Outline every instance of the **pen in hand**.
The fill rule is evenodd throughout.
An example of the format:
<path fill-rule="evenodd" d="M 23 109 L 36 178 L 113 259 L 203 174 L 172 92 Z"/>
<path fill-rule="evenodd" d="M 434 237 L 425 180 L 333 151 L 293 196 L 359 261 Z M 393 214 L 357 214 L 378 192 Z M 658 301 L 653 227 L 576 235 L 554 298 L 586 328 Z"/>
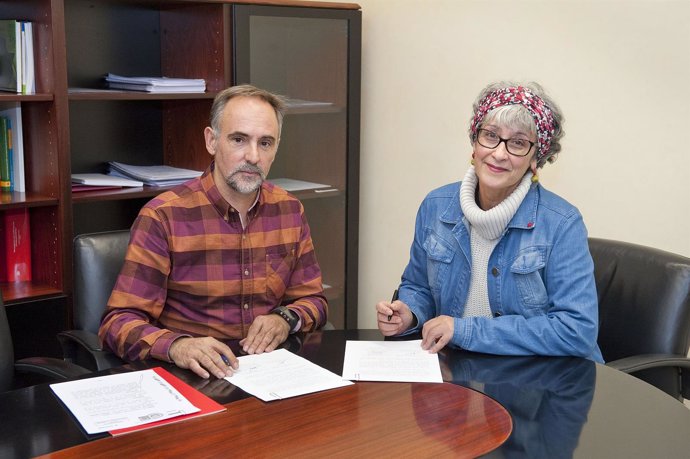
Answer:
<path fill-rule="evenodd" d="M 398 300 L 398 289 L 395 289 L 391 302 L 392 303 Z M 392 314 L 390 314 L 389 316 L 388 314 L 387 321 L 388 319 L 389 323 L 392 318 Z"/>

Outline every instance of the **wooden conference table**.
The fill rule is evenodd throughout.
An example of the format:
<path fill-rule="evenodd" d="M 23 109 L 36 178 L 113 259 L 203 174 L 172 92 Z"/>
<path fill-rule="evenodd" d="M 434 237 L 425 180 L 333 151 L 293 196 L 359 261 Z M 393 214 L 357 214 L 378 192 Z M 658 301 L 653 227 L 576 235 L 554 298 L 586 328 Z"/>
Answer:
<path fill-rule="evenodd" d="M 266 403 L 248 395 L 223 380 L 204 380 L 187 371 L 161 364 L 180 378 L 227 407 L 225 412 L 116 437 L 86 435 L 46 384 L 0 394 L 0 458 L 31 457 L 45 454 L 49 457 L 361 457 L 467 457 L 485 454 L 489 457 L 686 458 L 690 453 L 690 410 L 666 394 L 640 380 L 607 367 L 579 358 L 511 357 L 490 356 L 449 349 L 440 355 L 445 384 L 359 382 L 352 386 Z M 340 375 L 346 340 L 382 340 L 377 330 L 324 331 L 292 339 L 285 347 Z M 106 371 L 112 373 L 147 368 L 146 362 Z"/>

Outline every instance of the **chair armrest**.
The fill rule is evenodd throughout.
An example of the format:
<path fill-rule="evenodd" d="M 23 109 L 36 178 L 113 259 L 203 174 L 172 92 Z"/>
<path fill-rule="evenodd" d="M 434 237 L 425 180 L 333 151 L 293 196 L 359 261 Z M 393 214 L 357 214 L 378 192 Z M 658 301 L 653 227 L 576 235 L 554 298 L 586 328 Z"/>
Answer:
<path fill-rule="evenodd" d="M 57 333 L 57 337 L 63 351 L 63 355 L 66 361 L 75 363 L 94 371 L 107 369 L 123 365 L 124 361 L 111 352 L 102 348 L 97 336 L 93 333 L 83 330 L 68 330 Z"/>
<path fill-rule="evenodd" d="M 42 357 L 31 357 L 16 361 L 14 366 L 17 372 L 38 374 L 49 377 L 52 379 L 72 379 L 90 373 L 88 369 L 79 366 L 70 362 L 54 358 Z"/>
<path fill-rule="evenodd" d="M 642 354 L 611 361 L 606 363 L 606 365 L 627 373 L 631 373 L 652 368 L 671 367 L 677 367 L 680 374 L 680 389 L 682 397 L 686 399 L 690 399 L 690 358 L 681 355 L 673 354 Z"/>
<path fill-rule="evenodd" d="M 631 373 L 652 368 L 667 367 L 677 367 L 690 370 L 690 359 L 682 355 L 670 354 L 642 354 L 611 361 L 606 363 L 607 366 L 617 369 L 626 373 Z"/>

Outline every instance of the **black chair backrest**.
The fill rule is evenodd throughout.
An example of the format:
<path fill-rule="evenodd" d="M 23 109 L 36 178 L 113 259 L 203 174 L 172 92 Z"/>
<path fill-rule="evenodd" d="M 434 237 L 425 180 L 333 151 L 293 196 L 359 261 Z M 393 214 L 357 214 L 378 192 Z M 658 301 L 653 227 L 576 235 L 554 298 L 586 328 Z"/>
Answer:
<path fill-rule="evenodd" d="M 129 230 L 119 230 L 106 232 L 77 235 L 74 240 L 74 328 L 97 333 L 105 309 L 112 290 L 124 261 L 130 234 Z"/>
<path fill-rule="evenodd" d="M 5 308 L 1 293 L 0 296 L 0 392 L 10 389 L 12 386 L 14 378 L 14 353 L 13 344 Z"/>
<path fill-rule="evenodd" d="M 606 362 L 638 354 L 669 354 L 686 355 L 690 344 L 690 258 L 648 247 L 619 241 L 589 238 L 589 246 L 594 262 L 596 284 L 598 293 L 600 326 L 598 342 Z"/>

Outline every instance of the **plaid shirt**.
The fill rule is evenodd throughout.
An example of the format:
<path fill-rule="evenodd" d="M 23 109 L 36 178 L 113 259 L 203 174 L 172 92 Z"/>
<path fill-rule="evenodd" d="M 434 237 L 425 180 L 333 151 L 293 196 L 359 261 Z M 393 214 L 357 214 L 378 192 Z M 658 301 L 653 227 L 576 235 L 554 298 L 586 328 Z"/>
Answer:
<path fill-rule="evenodd" d="M 301 331 L 310 331 L 323 326 L 327 319 L 327 303 L 323 294 L 321 272 L 317 261 L 302 204 L 287 192 L 267 182 L 263 183 L 258 200 L 248 213 L 248 225 L 243 229 L 238 213 L 221 197 L 212 177 L 213 163 L 202 176 L 156 197 L 143 207 L 133 225 L 126 259 L 111 296 L 99 332 L 101 342 L 126 360 L 137 360 L 151 357 L 169 361 L 168 351 L 173 341 L 182 336 L 209 336 L 221 339 L 237 339 L 245 337 L 254 319 L 280 305 L 287 305 L 300 316 Z"/>

